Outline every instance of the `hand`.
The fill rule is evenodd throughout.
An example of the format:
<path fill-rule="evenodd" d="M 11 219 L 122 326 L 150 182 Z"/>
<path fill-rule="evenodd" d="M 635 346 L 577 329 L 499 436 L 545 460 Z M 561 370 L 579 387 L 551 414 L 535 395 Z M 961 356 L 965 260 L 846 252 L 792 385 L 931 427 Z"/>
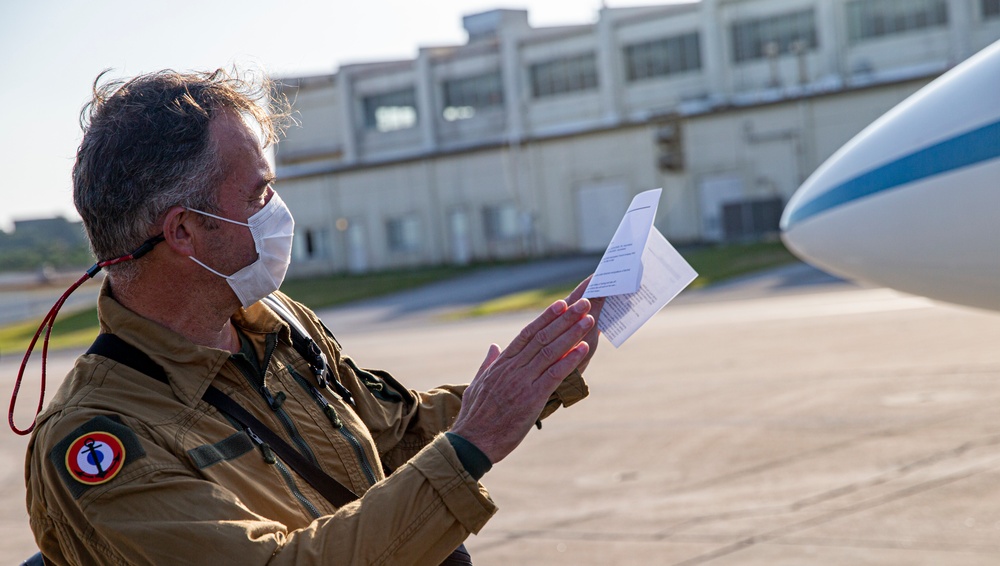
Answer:
<path fill-rule="evenodd" d="M 587 343 L 589 347 L 588 353 L 576 369 L 583 373 L 594 355 L 598 345 L 600 332 L 596 324 L 585 337 L 583 341 Z M 567 304 L 573 304 L 581 298 L 593 276 L 591 275 L 581 282 L 565 300 Z M 590 314 L 596 322 L 599 320 L 602 309 L 606 298 L 590 298 L 591 307 Z"/>
<path fill-rule="evenodd" d="M 594 318 L 587 313 L 592 309 L 589 300 L 581 299 L 568 306 L 564 301 L 557 301 L 524 328 L 503 352 L 493 343 L 477 374 L 463 395 L 462 406 L 451 431 L 477 446 L 494 463 L 501 461 L 523 440 L 551 395 L 564 379 L 587 357 L 590 347 L 583 339 L 594 328 Z"/>

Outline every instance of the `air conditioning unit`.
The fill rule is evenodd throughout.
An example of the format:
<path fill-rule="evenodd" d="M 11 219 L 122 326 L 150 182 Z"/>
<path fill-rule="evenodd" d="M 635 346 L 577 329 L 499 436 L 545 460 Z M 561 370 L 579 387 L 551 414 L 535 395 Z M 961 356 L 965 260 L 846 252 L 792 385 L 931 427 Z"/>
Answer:
<path fill-rule="evenodd" d="M 682 145 L 681 126 L 679 121 L 675 120 L 674 121 L 666 122 L 659 124 L 655 132 L 655 140 L 657 147 L 657 166 L 662 171 L 676 172 L 684 169 L 684 163 Z"/>

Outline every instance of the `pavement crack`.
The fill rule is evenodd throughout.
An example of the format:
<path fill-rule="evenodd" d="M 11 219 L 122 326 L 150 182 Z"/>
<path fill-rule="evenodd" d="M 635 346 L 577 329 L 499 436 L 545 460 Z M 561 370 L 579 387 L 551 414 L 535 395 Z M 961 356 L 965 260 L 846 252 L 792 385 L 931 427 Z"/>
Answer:
<path fill-rule="evenodd" d="M 935 489 L 995 468 L 995 466 L 980 466 L 910 486 L 885 495 L 866 500 L 824 513 L 811 518 L 747 537 L 741 539 L 707 553 L 674 564 L 673 566 L 691 566 L 705 564 L 713 560 L 736 553 L 750 547 L 775 541 L 780 538 L 842 518 Z"/>

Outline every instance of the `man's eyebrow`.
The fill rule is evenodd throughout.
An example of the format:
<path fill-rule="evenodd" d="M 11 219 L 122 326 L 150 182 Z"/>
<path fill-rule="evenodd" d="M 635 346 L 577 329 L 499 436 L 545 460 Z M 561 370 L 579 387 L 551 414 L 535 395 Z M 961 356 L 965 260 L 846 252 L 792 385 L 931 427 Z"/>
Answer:
<path fill-rule="evenodd" d="M 262 192 L 267 186 L 273 183 L 276 179 L 276 175 L 273 173 L 268 173 L 263 176 L 257 184 L 256 189 Z"/>

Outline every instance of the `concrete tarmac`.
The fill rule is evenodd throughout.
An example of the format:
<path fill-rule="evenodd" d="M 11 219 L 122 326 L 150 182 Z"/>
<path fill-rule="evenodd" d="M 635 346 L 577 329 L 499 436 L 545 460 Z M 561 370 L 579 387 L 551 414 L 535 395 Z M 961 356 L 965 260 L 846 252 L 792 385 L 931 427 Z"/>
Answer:
<path fill-rule="evenodd" d="M 883 289 L 856 287 L 790 268 L 715 289 L 682 294 L 618 350 L 604 341 L 587 374 L 592 396 L 574 407 L 557 412 L 483 479 L 501 510 L 468 545 L 477 566 L 524 564 L 677 565 L 1000 564 L 1000 328 L 1000 314 L 943 305 Z M 348 353 L 369 366 L 386 368 L 414 389 L 470 379 L 492 341 L 504 345 L 533 315 L 519 314 L 447 323 L 429 315 L 418 325 L 412 317 L 344 328 L 336 310 L 322 313 Z M 34 551 L 24 512 L 23 459 L 25 440 L 8 432 L 1 435 L 0 496 L 2 500 L 0 562 L 16 563 Z M 23 389 L 18 424 L 29 423 L 37 389 L 37 361 L 31 380 Z M 50 376 L 63 376 L 76 353 L 50 356 Z M 0 373 L 11 384 L 20 358 L 0 357 Z"/>

